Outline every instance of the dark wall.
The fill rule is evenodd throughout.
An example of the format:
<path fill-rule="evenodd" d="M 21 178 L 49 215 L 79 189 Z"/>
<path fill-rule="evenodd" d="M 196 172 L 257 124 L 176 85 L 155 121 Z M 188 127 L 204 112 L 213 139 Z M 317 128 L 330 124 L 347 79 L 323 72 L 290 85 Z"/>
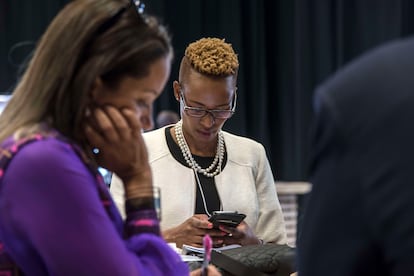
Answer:
<path fill-rule="evenodd" d="M 0 0 L 0 92 L 7 92 L 12 90 L 16 82 L 19 71 L 19 66 L 24 62 L 26 58 L 33 49 L 36 42 L 44 31 L 52 19 L 68 0 L 38 0 L 34 1 L 30 0 Z"/>
<path fill-rule="evenodd" d="M 260 0 L 152 0 L 146 2 L 148 12 L 152 12 L 160 16 L 172 32 L 176 57 L 171 76 L 171 81 L 177 78 L 178 63 L 187 44 L 202 37 L 211 36 L 224 38 L 233 45 L 238 54 L 241 63 L 238 87 L 238 100 L 237 113 L 225 125 L 226 129 L 258 140 L 266 146 L 276 180 L 306 180 L 310 128 L 312 117 L 312 97 L 315 86 L 351 59 L 369 49 L 389 40 L 406 36 L 413 33 L 414 19 L 408 15 L 414 12 L 414 4 L 408 0 Z M 9 91 L 16 81 L 17 68 L 14 63 L 21 63 L 30 50 L 30 42 L 36 41 L 48 23 L 62 5 L 69 1 L 45 0 L 0 0 L 0 91 Z M 165 91 L 156 104 L 156 110 L 167 108 L 177 110 L 177 105 L 173 97 L 171 84 L 167 84 Z M 9 53 L 13 46 L 22 42 L 22 46 Z"/>

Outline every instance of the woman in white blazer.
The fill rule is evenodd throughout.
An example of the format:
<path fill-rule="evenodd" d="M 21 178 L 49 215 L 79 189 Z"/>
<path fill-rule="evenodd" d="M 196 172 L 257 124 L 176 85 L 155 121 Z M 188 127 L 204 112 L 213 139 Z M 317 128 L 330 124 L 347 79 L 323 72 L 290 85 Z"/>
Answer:
<path fill-rule="evenodd" d="M 177 123 L 143 134 L 147 146 L 152 170 L 154 185 L 161 188 L 161 226 L 163 237 L 169 242 L 174 242 L 180 247 L 184 244 L 201 247 L 204 234 L 208 234 L 213 238 L 214 246 L 234 244 L 246 245 L 267 242 L 286 244 L 286 232 L 282 213 L 275 187 L 273 175 L 263 146 L 258 142 L 222 131 L 223 124 L 235 113 L 236 104 L 237 76 L 239 64 L 237 57 L 231 45 L 219 38 L 203 38 L 188 45 L 180 65 L 179 80 L 173 82 L 174 96 L 180 104 L 181 120 Z M 213 211 L 237 211 L 246 215 L 244 221 L 235 228 L 222 226 L 216 229 L 208 219 Z M 122 213 L 124 207 L 122 182 L 114 175 L 111 185 L 111 192 Z"/>

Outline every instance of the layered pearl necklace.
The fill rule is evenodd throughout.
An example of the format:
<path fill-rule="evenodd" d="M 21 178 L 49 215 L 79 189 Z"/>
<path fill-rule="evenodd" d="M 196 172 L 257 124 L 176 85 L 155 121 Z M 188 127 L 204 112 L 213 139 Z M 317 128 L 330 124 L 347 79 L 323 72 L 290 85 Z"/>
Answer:
<path fill-rule="evenodd" d="M 179 146 L 184 157 L 186 162 L 191 168 L 199 173 L 201 173 L 207 177 L 213 177 L 221 172 L 221 167 L 223 162 L 225 150 L 224 145 L 224 139 L 223 135 L 221 131 L 218 132 L 217 146 L 216 150 L 216 154 L 212 163 L 208 168 L 202 168 L 195 160 L 190 150 L 183 134 L 182 127 L 182 120 L 175 124 L 175 135 L 177 139 Z M 215 167 L 215 169 L 212 173 L 212 171 Z"/>

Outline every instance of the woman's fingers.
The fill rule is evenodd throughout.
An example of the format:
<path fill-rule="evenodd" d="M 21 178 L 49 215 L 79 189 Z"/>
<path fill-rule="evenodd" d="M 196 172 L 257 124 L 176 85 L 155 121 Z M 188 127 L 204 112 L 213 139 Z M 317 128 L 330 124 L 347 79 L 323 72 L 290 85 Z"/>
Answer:
<path fill-rule="evenodd" d="M 84 127 L 86 137 L 88 141 L 92 148 L 102 148 L 105 143 L 105 142 L 101 134 L 101 133 L 94 129 L 92 125 L 90 123 L 86 123 Z"/>
<path fill-rule="evenodd" d="M 141 128 L 139 118 L 140 115 L 139 110 L 128 108 L 119 109 L 108 105 L 107 106 L 97 107 L 92 110 L 86 115 L 85 134 L 90 144 L 91 148 L 99 148 L 99 154 L 97 160 L 101 166 L 108 168 L 116 173 L 127 174 L 138 174 L 143 170 L 141 167 L 148 163 L 147 154 L 144 142 L 141 133 Z"/>
<path fill-rule="evenodd" d="M 96 108 L 93 112 L 97 127 L 99 128 L 102 135 L 108 142 L 117 142 L 121 140 L 128 140 L 132 138 L 132 136 L 136 136 L 135 133 L 139 132 L 140 134 L 141 130 L 139 119 L 139 114 L 129 109 L 125 108 L 121 111 L 116 108 L 112 106 L 105 106 L 101 108 Z"/>
<path fill-rule="evenodd" d="M 129 109 L 131 108 L 123 108 L 121 111 L 123 116 L 125 119 L 130 128 L 133 132 L 137 132 L 141 133 L 142 131 L 142 127 L 139 117 L 140 119 L 140 111 L 134 110 Z"/>

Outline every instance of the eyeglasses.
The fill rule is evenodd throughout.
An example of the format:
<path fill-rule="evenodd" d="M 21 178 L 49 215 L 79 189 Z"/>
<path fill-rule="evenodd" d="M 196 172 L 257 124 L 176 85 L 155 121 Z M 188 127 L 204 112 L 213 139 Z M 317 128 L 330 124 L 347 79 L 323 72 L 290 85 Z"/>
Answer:
<path fill-rule="evenodd" d="M 215 109 L 208 109 L 195 107 L 187 106 L 182 89 L 180 92 L 180 102 L 183 104 L 184 112 L 188 115 L 192 117 L 201 118 L 207 115 L 207 114 L 211 114 L 212 115 L 214 119 L 227 119 L 231 117 L 235 112 L 237 98 L 237 94 L 235 90 L 232 102 L 232 108 L 227 110 Z"/>
<path fill-rule="evenodd" d="M 116 23 L 122 15 L 127 9 L 129 5 L 119 9 L 117 12 L 101 25 L 97 30 L 94 36 L 96 37 L 97 36 L 104 33 Z M 131 0 L 131 3 L 135 9 L 140 19 L 144 20 L 145 23 L 144 14 L 145 5 L 142 1 L 138 0 Z"/>
<path fill-rule="evenodd" d="M 110 17 L 103 22 L 90 37 L 88 42 L 84 45 L 91 45 L 94 40 L 106 32 L 117 23 L 125 11 L 131 6 L 136 10 L 137 15 L 137 19 L 141 22 L 147 24 L 147 20 L 144 13 L 145 5 L 142 1 L 138 0 L 131 0 L 128 5 L 122 7 L 117 11 Z M 84 49 L 77 63 L 75 68 L 79 68 L 82 62 L 85 60 L 86 50 Z"/>

